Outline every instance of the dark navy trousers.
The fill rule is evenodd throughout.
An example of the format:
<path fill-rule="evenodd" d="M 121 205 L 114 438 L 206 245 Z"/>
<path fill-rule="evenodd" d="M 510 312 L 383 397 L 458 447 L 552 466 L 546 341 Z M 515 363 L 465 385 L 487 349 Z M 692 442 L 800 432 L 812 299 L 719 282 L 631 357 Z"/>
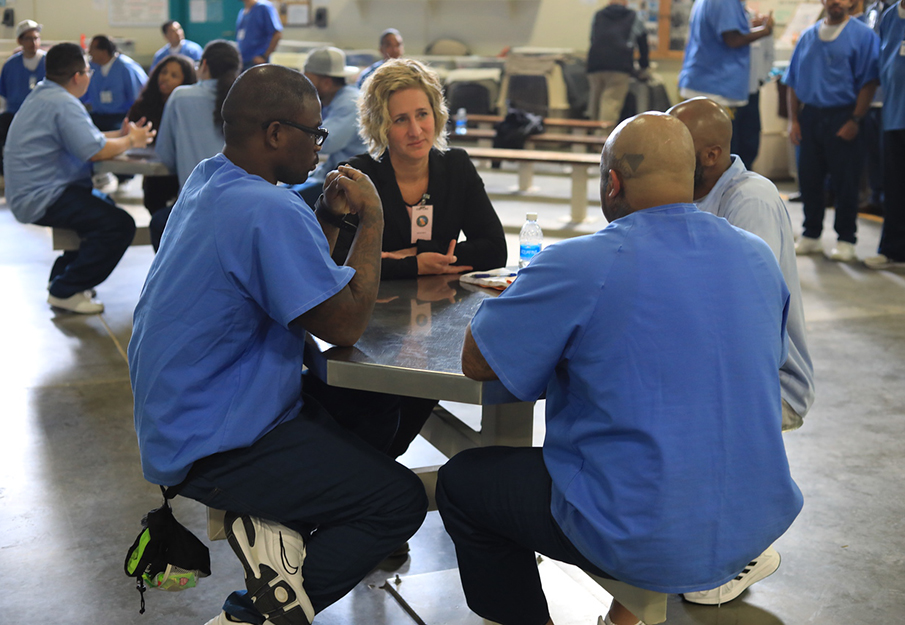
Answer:
<path fill-rule="evenodd" d="M 798 165 L 799 169 L 799 181 L 804 211 L 804 237 L 819 239 L 822 232 L 825 213 L 825 180 L 829 174 L 830 188 L 835 194 L 835 213 L 834 228 L 839 240 L 854 244 L 856 240 L 858 197 L 859 185 L 863 161 L 863 133 L 859 132 L 853 141 L 847 141 L 835 135 L 851 117 L 855 105 L 840 107 L 822 108 L 805 105 L 799 114 L 801 137 Z"/>
<path fill-rule="evenodd" d="M 883 135 L 884 204 L 884 222 L 878 252 L 885 255 L 894 261 L 905 262 L 905 173 L 902 168 L 905 161 L 905 129 L 886 131 Z"/>

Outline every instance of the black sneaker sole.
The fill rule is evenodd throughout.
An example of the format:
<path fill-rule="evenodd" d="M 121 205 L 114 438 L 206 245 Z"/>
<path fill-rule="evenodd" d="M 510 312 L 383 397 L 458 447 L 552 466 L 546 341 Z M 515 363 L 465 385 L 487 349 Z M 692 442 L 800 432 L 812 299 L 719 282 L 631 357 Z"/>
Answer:
<path fill-rule="evenodd" d="M 261 564 L 258 571 L 246 558 L 244 552 L 232 529 L 234 523 L 237 519 L 242 522 L 249 543 L 253 548 L 255 541 L 255 531 L 249 517 L 228 514 L 225 521 L 228 542 L 245 570 L 245 581 L 249 596 L 255 607 L 274 625 L 310 625 L 302 607 L 294 590 L 287 582 L 278 579 L 279 575 L 269 566 Z M 293 603 L 298 604 L 288 609 L 284 607 Z"/>

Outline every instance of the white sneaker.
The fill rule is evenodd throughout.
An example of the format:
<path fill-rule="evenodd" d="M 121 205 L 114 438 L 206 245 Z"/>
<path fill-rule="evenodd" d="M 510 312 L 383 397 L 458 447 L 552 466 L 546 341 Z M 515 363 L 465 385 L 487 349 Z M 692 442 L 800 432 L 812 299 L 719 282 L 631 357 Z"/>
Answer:
<path fill-rule="evenodd" d="M 604 616 L 598 616 L 598 625 L 615 625 L 609 616 L 609 612 Z M 633 625 L 646 625 L 641 621 L 639 621 Z"/>
<path fill-rule="evenodd" d="M 59 298 L 49 294 L 47 300 L 50 305 L 57 308 L 80 314 L 95 314 L 103 312 L 104 306 L 102 302 L 92 298 L 92 293 L 89 291 L 84 291 L 75 294 L 67 298 Z"/>
<path fill-rule="evenodd" d="M 683 597 L 687 601 L 698 604 L 711 605 L 718 605 L 735 599 L 748 587 L 774 573 L 779 567 L 781 558 L 778 552 L 771 546 L 759 556 L 750 562 L 747 566 L 737 577 L 718 587 L 710 590 L 684 593 Z"/>
<path fill-rule="evenodd" d="M 207 622 L 205 625 L 233 625 L 237 624 L 252 625 L 244 621 L 239 621 L 233 619 L 222 610 L 221 613 L 216 617 Z"/>
<path fill-rule="evenodd" d="M 851 243 L 844 241 L 837 241 L 836 245 L 827 256 L 829 259 L 840 262 L 852 262 L 857 260 L 857 256 L 855 250 L 855 246 Z"/>
<path fill-rule="evenodd" d="M 249 595 L 256 608 L 274 625 L 309 625 L 314 617 L 313 607 L 303 587 L 302 567 L 305 556 L 304 542 L 300 534 L 278 523 L 246 515 L 239 516 L 228 512 L 224 521 L 228 542 L 242 563 Z"/>
<path fill-rule="evenodd" d="M 882 253 L 875 256 L 866 258 L 862 261 L 864 265 L 871 269 L 883 269 L 901 267 L 905 267 L 905 262 L 892 260 Z"/>
<path fill-rule="evenodd" d="M 820 239 L 801 236 L 795 244 L 795 251 L 796 255 L 804 255 L 822 253 L 823 249 Z"/>
<path fill-rule="evenodd" d="M 119 181 L 114 174 L 107 172 L 100 174 L 95 174 L 92 178 L 92 183 L 94 188 L 104 193 L 109 194 L 113 193 L 119 188 Z"/>

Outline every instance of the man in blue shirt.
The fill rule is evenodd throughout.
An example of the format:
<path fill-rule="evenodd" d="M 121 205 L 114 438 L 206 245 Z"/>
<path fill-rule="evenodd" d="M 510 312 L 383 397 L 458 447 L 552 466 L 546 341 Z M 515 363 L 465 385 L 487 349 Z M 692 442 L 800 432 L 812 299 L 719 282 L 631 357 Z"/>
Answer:
<path fill-rule="evenodd" d="M 155 53 L 150 69 L 152 71 L 157 64 L 168 56 L 179 54 L 186 56 L 199 63 L 203 50 L 200 45 L 192 41 L 185 39 L 184 31 L 179 22 L 174 20 L 167 20 L 161 27 L 162 34 L 168 43 Z"/>
<path fill-rule="evenodd" d="M 8 136 L 4 166 L 7 202 L 19 222 L 76 230 L 80 239 L 80 249 L 65 252 L 55 263 L 50 274 L 48 302 L 55 307 L 73 312 L 86 314 L 102 312 L 103 304 L 93 299 L 93 288 L 105 280 L 115 267 L 133 239 L 136 225 L 129 214 L 115 206 L 110 198 L 91 189 L 91 162 L 112 158 L 132 147 L 145 147 L 155 136 L 149 125 L 140 128 L 133 123 L 123 124 L 121 130 L 102 133 L 93 123 L 78 98 L 87 91 L 92 74 L 80 47 L 69 42 L 53 46 L 46 56 L 46 79 L 40 82 L 26 99 L 13 121 Z"/>
<path fill-rule="evenodd" d="M 117 51 L 116 44 L 105 35 L 97 35 L 92 39 L 89 48 L 93 78 L 83 101 L 90 106 L 92 120 L 103 131 L 114 130 L 120 127 L 129 110 L 141 91 L 148 78 L 142 67 L 131 58 Z"/>
<path fill-rule="evenodd" d="M 236 39 L 242 58 L 243 66 L 247 68 L 255 65 L 269 62 L 269 57 L 275 50 L 282 35 L 283 26 L 275 8 L 269 0 L 242 0 L 244 5 L 237 16 L 236 31 Z"/>
<path fill-rule="evenodd" d="M 439 470 L 437 504 L 455 546 L 468 605 L 484 618 L 506 625 L 543 625 L 550 620 L 536 565 L 535 551 L 594 573 L 658 592 L 681 593 L 711 589 L 734 578 L 788 528 L 802 507 L 802 495 L 791 478 L 781 435 L 780 367 L 786 357 L 789 294 L 772 251 L 762 240 L 692 206 L 695 147 L 682 122 L 662 113 L 646 113 L 622 123 L 607 140 L 601 162 L 601 202 L 610 226 L 593 235 L 566 240 L 543 249 L 500 298 L 485 300 L 466 333 L 461 362 L 464 375 L 479 380 L 499 379 L 519 400 L 532 401 L 546 390 L 546 432 L 543 448 L 483 448 L 460 453 Z M 640 621 L 615 601 L 605 623 L 634 625 Z"/>
<path fill-rule="evenodd" d="M 404 57 L 404 45 L 401 33 L 396 28 L 388 28 L 382 32 L 379 41 L 379 50 L 382 54 L 383 58 L 375 62 L 362 71 L 357 81 L 357 87 L 360 89 L 367 78 L 379 67 L 387 60 Z"/>
<path fill-rule="evenodd" d="M 330 133 L 321 148 L 318 166 L 305 183 L 294 188 L 310 206 L 314 205 L 322 190 L 327 173 L 335 169 L 339 163 L 347 161 L 352 157 L 366 152 L 365 144 L 359 135 L 358 108 L 359 89 L 346 83 L 346 79 L 355 75 L 358 69 L 347 65 L 344 51 L 334 47 L 326 47 L 313 50 L 309 55 L 304 66 L 304 73 L 316 88 L 322 105 L 323 125 Z"/>
<path fill-rule="evenodd" d="M 40 49 L 41 42 L 40 37 L 41 25 L 31 20 L 24 20 L 17 25 L 17 41 L 23 49 L 12 55 L 3 66 L 0 76 L 0 97 L 4 98 L 7 108 L 0 116 L 0 171 L 3 165 L 2 152 L 10 125 L 15 114 L 37 83 L 44 79 L 45 73 L 44 50 Z M 0 179 L 0 189 L 2 189 L 2 179 Z"/>
<path fill-rule="evenodd" d="M 804 231 L 796 245 L 797 254 L 823 253 L 821 237 L 825 212 L 824 192 L 827 174 L 836 199 L 834 227 L 838 241 L 827 257 L 844 263 L 856 260 L 855 248 L 857 224 L 858 188 L 863 162 L 863 138 L 859 131 L 860 122 L 867 113 L 878 84 L 879 38 L 868 26 L 847 14 L 852 0 L 823 0 L 827 17 L 803 32 L 796 46 L 783 80 L 788 87 L 789 135 L 793 145 L 799 145 L 798 173 L 804 213 Z"/>
<path fill-rule="evenodd" d="M 177 487 L 180 494 L 226 511 L 226 536 L 245 569 L 248 594 L 234 593 L 209 625 L 236 623 L 308 625 L 317 613 L 342 597 L 385 557 L 418 530 L 428 506 L 423 487 L 415 475 L 349 432 L 302 392 L 303 355 L 307 331 L 335 345 L 354 345 L 367 325 L 377 295 L 383 226 L 382 206 L 372 182 L 359 171 L 347 166 L 328 174 L 324 197 L 314 212 L 295 194 L 276 182 L 302 183 L 315 164 L 321 118 L 315 90 L 299 71 L 266 64 L 247 71 L 236 80 L 223 105 L 225 145 L 223 153 L 199 163 L 180 192 L 136 308 L 128 358 L 135 401 L 134 413 L 144 475 L 151 483 Z M 338 267 L 330 256 L 343 214 L 356 212 L 360 221 L 346 265 Z"/>
<path fill-rule="evenodd" d="M 752 28 L 742 3 L 738 0 L 699 0 L 692 5 L 687 41 L 682 69 L 679 76 L 680 95 L 684 98 L 705 96 L 727 107 L 745 106 L 749 99 L 750 50 L 749 45 L 754 41 L 772 34 L 773 22 L 772 12 L 766 17 L 760 16 L 755 19 Z"/>
<path fill-rule="evenodd" d="M 881 269 L 897 266 L 905 266 L 905 178 L 902 171 L 902 165 L 905 161 L 905 42 L 905 5 L 898 3 L 883 14 L 879 24 L 880 42 L 880 81 L 885 94 L 882 112 L 883 146 L 883 157 L 884 221 L 877 255 L 865 259 L 864 264 L 870 268 Z"/>

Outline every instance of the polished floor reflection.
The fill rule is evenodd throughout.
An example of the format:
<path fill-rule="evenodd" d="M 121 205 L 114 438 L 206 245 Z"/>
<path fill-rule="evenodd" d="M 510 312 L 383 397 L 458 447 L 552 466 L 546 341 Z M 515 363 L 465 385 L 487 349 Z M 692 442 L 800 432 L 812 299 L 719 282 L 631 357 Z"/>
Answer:
<path fill-rule="evenodd" d="M 25 623 L 201 625 L 216 614 L 226 594 L 241 584 L 241 569 L 225 542 L 211 543 L 213 575 L 185 593 L 147 592 L 147 614 L 138 615 L 139 595 L 121 570 L 125 551 L 138 532 L 141 515 L 158 504 L 159 492 L 141 477 L 131 411 L 131 397 L 124 351 L 130 335 L 131 315 L 153 254 L 149 247 L 133 247 L 98 294 L 107 306 L 103 315 L 85 317 L 55 312 L 45 303 L 47 273 L 54 257 L 47 229 L 18 224 L 0 202 L 0 265 L 2 341 L 0 372 L 0 625 Z M 805 508 L 795 525 L 776 545 L 784 560 L 778 572 L 722 608 L 688 605 L 676 597 L 670 598 L 668 624 L 835 625 L 903 622 L 905 579 L 899 572 L 905 559 L 905 466 L 902 449 L 905 427 L 905 272 L 873 271 L 812 256 L 798 259 L 811 347 L 817 373 L 818 399 L 802 430 L 785 436 L 793 473 L 806 496 Z M 382 586 L 397 575 L 426 592 L 450 603 L 462 600 L 432 582 L 456 565 L 452 546 L 435 512 L 411 541 L 411 556 L 374 572 L 347 597 L 317 617 L 317 624 L 409 625 L 416 622 Z M 569 212 L 566 201 L 551 206 L 540 198 L 509 195 L 513 174 L 488 172 L 485 180 L 509 232 L 516 232 L 528 210 L 538 211 L 547 234 L 565 231 L 560 218 Z M 198 535 L 205 534 L 204 509 L 193 502 L 177 498 L 176 515 Z M 861 219 L 858 250 L 861 257 L 873 254 L 880 230 L 876 222 Z M 538 175 L 545 194 L 568 198 L 569 178 Z M 407 457 L 413 463 L 434 462 L 437 454 L 422 442 Z M 601 220 L 572 230 L 590 232 L 605 225 Z M 571 602 L 558 586 L 554 605 Z M 791 204 L 794 225 L 800 225 L 800 205 Z M 516 255 L 515 235 L 509 235 L 511 258 Z"/>

